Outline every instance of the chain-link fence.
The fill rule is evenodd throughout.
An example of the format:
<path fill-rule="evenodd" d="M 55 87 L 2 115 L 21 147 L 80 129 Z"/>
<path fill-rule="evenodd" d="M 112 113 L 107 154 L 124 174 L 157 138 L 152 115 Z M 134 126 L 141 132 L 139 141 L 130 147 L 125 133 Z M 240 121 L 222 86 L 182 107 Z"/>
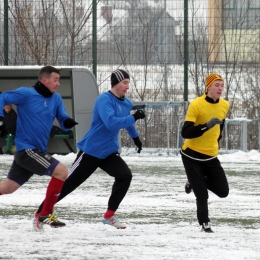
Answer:
<path fill-rule="evenodd" d="M 188 104 L 187 102 L 151 102 L 147 103 L 141 103 L 146 105 L 144 109 L 146 116 L 145 120 L 139 120 L 135 123 L 144 147 L 149 148 L 166 148 L 170 152 L 174 152 L 178 153 L 182 145 L 184 140 L 181 135 L 181 131 L 185 118 L 185 114 Z M 252 120 L 244 118 L 236 118 L 234 119 L 227 119 L 223 128 L 222 136 L 219 142 L 219 147 L 223 152 L 240 150 L 244 151 L 255 150 L 260 150 L 260 141 L 259 137 L 260 129 L 260 120 Z M 134 143 L 128 135 L 125 129 L 121 133 L 121 143 L 122 147 L 133 147 Z"/>
<path fill-rule="evenodd" d="M 95 74 L 100 93 L 110 89 L 109 77 L 111 72 L 117 68 L 123 68 L 131 74 L 131 87 L 128 94 L 133 101 L 152 102 L 176 102 L 189 101 L 205 92 L 205 78 L 208 73 L 213 71 L 221 74 L 225 81 L 225 89 L 224 98 L 230 101 L 229 119 L 243 117 L 258 121 L 260 105 L 260 91 L 259 87 L 260 79 L 260 0 L 190 0 L 123 0 L 102 0 L 2 0 L 0 4 L 0 65 L 28 65 L 85 66 Z M 162 111 L 167 108 L 158 107 L 152 111 L 147 110 L 147 114 L 153 114 L 151 129 L 145 124 L 141 130 L 146 133 L 158 130 L 157 136 L 165 134 L 168 117 Z M 176 137 L 173 133 L 167 141 L 159 141 L 159 137 L 153 137 L 153 145 L 174 145 Z M 159 121 L 157 128 L 152 126 Z M 169 114 L 175 113 L 168 108 Z M 177 120 L 171 116 L 169 120 Z"/>
<path fill-rule="evenodd" d="M 220 148 L 224 150 L 241 150 L 247 152 L 245 151 L 252 150 L 260 150 L 260 141 L 259 137 L 260 127 L 260 121 L 258 120 L 253 120 L 238 118 L 239 119 L 226 120 L 225 126 L 223 131 L 222 138 L 220 142 Z"/>
<path fill-rule="evenodd" d="M 146 102 L 145 105 L 144 111 L 146 116 L 143 120 L 137 120 L 136 125 L 138 131 L 144 147 L 151 148 L 157 148 L 178 149 L 180 146 L 180 126 L 183 121 L 185 116 L 185 112 L 187 108 L 187 102 Z M 129 147 L 133 146 L 133 142 L 124 129 L 121 133 L 121 143 L 122 147 Z"/>

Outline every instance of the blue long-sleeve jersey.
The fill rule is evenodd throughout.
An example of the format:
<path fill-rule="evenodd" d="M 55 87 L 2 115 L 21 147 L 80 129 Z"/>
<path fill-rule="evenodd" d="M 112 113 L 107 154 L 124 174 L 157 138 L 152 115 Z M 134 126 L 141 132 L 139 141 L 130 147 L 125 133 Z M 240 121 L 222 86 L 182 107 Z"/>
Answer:
<path fill-rule="evenodd" d="M 41 95 L 32 87 L 21 87 L 14 90 L 3 92 L 0 96 L 0 116 L 3 116 L 3 107 L 7 104 L 15 104 L 17 107 L 17 112 L 18 116 L 17 121 L 17 126 L 15 138 L 16 152 L 25 149 L 38 149 L 45 152 L 47 151 L 47 145 L 51 128 L 56 117 L 60 125 L 63 130 L 69 130 L 63 126 L 63 121 L 69 117 L 66 112 L 61 96 L 57 93 L 53 93 L 50 97 L 47 98 Z"/>
<path fill-rule="evenodd" d="M 77 147 L 81 150 L 87 154 L 91 155 L 98 158 L 105 158 L 113 153 L 118 152 L 119 146 L 118 140 L 118 136 L 120 129 L 125 128 L 132 139 L 138 136 L 138 132 L 134 126 L 135 120 L 134 116 L 130 114 L 132 103 L 128 98 L 120 99 L 115 96 L 110 92 L 105 92 L 98 97 L 96 101 L 94 106 L 91 126 L 89 130 L 79 143 L 77 143 Z"/>

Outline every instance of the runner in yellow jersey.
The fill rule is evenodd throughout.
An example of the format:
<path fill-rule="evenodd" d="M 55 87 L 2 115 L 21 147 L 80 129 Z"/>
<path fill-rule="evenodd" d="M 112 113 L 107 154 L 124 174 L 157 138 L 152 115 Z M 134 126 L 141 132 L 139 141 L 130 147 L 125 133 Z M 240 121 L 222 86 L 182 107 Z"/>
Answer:
<path fill-rule="evenodd" d="M 223 128 L 225 119 L 229 109 L 229 102 L 221 98 L 224 88 L 224 80 L 219 74 L 211 73 L 206 78 L 206 93 L 192 101 L 189 105 L 182 131 L 182 137 L 185 138 L 181 151 L 181 156 L 188 180 L 185 187 L 186 192 L 189 193 L 192 189 L 196 197 L 197 211 L 197 218 L 199 223 L 202 227 L 202 231 L 212 233 L 208 211 L 208 189 L 221 198 L 227 197 L 229 192 L 229 187 L 225 173 L 217 157 L 219 149 L 219 142 Z"/>

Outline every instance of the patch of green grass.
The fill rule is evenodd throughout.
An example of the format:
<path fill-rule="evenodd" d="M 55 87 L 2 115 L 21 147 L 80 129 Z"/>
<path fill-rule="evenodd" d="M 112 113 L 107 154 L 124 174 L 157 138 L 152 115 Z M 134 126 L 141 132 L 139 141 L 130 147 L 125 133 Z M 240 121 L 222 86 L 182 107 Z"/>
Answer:
<path fill-rule="evenodd" d="M 214 221 L 214 223 L 227 224 L 227 225 L 236 226 L 240 226 L 244 228 L 256 229 L 260 228 L 260 218 L 250 218 L 246 219 L 240 218 L 232 218 L 226 217 L 228 218 L 216 218 L 218 219 L 211 218 L 211 221 Z"/>

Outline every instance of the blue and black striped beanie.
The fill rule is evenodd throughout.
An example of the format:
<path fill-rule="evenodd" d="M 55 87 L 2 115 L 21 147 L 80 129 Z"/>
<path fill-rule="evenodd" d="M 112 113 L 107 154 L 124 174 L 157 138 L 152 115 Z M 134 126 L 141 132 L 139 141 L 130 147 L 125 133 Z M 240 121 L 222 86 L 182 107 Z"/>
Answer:
<path fill-rule="evenodd" d="M 113 71 L 111 75 L 111 87 L 113 87 L 120 82 L 125 79 L 130 79 L 130 78 L 129 74 L 125 71 L 121 69 L 116 69 L 118 70 Z"/>

